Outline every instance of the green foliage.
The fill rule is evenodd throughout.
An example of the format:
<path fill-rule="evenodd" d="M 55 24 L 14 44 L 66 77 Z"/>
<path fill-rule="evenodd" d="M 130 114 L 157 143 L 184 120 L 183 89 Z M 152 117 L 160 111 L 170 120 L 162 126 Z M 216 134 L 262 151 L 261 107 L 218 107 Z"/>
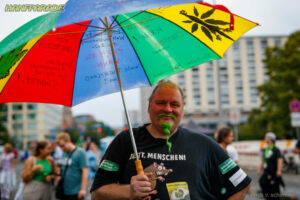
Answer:
<path fill-rule="evenodd" d="M 69 134 L 71 138 L 72 143 L 75 144 L 76 144 L 78 140 L 80 137 L 80 131 L 75 129 L 66 129 L 65 132 Z"/>
<path fill-rule="evenodd" d="M 89 138 L 94 142 L 97 144 L 98 144 L 100 139 L 106 137 L 111 133 L 114 134 L 109 126 L 105 125 L 103 122 L 91 121 L 86 124 L 86 130 L 84 134 L 85 138 L 85 141 L 88 137 Z M 100 128 L 102 129 L 101 132 L 98 132 L 98 128 Z"/>
<path fill-rule="evenodd" d="M 256 135 L 258 140 L 268 131 L 272 131 L 280 138 L 286 137 L 286 135 L 294 130 L 291 126 L 289 103 L 294 99 L 300 100 L 300 30 L 290 35 L 283 48 L 275 47 L 266 49 L 266 58 L 264 61 L 266 65 L 266 72 L 269 77 L 269 81 L 258 87 L 258 91 L 261 99 L 261 107 L 258 109 L 253 109 L 250 114 L 247 123 L 241 127 L 241 137 L 247 136 Z"/>
<path fill-rule="evenodd" d="M 0 104 L 0 120 L 1 118 L 0 123 L 0 143 L 1 145 L 6 143 L 7 142 L 11 142 L 11 140 L 10 135 L 9 135 L 7 130 L 3 124 L 2 125 L 3 121 L 3 119 L 2 121 L 3 117 L 4 117 L 2 112 L 4 109 L 5 104 Z"/>

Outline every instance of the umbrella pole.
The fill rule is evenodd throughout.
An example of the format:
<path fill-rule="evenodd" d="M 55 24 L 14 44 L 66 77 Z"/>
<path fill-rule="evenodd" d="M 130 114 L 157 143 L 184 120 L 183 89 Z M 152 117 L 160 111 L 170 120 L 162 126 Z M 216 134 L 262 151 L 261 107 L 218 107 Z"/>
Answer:
<path fill-rule="evenodd" d="M 127 108 L 124 96 L 122 82 L 121 84 L 121 79 L 115 53 L 113 44 L 112 39 L 112 31 L 108 23 L 108 21 L 106 17 L 105 18 L 106 30 L 108 35 L 108 39 L 109 41 L 113 59 L 115 69 L 118 80 L 121 96 L 126 117 L 128 123 L 130 136 L 134 152 L 136 158 L 135 163 L 136 168 L 138 176 L 139 175 L 143 175 L 144 173 L 142 164 L 138 154 L 135 140 L 133 132 L 131 123 L 127 109 Z"/>

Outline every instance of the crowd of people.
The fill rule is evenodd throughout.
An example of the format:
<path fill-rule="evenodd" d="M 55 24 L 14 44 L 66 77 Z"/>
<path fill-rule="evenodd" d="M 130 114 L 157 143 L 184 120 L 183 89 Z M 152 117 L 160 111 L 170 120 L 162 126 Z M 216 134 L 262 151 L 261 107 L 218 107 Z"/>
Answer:
<path fill-rule="evenodd" d="M 0 189 L 1 199 L 13 199 L 17 200 L 21 199 L 26 200 L 43 200 L 64 199 L 62 200 L 84 199 L 89 196 L 88 187 L 91 185 L 100 161 L 100 152 L 97 145 L 93 142 L 86 143 L 86 150 L 81 147 L 75 146 L 71 141 L 69 134 L 65 133 L 59 133 L 56 138 L 55 142 L 46 141 L 46 140 L 37 142 L 32 152 L 24 151 L 20 154 L 20 161 L 24 163 L 22 174 L 22 183 L 17 188 L 15 167 L 16 157 L 13 146 L 9 143 L 4 144 L 4 151 L 1 156 Z M 56 188 L 58 184 L 63 178 L 63 196 L 57 197 L 56 194 Z M 15 192 L 15 196 L 12 196 L 12 190 L 19 190 Z"/>

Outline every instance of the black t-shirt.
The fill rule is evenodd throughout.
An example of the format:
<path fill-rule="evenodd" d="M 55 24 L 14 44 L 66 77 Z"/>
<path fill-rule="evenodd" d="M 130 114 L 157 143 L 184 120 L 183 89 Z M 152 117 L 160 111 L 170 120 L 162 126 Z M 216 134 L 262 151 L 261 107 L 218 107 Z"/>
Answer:
<path fill-rule="evenodd" d="M 266 161 L 264 171 L 266 173 L 272 174 L 276 174 L 277 169 L 278 165 L 277 161 L 279 157 L 280 158 L 284 158 L 283 157 L 280 151 L 277 147 L 273 146 L 275 147 L 270 151 L 269 152 L 267 156 L 266 154 Z M 264 157 L 265 155 L 265 149 L 263 153 Z"/>
<path fill-rule="evenodd" d="M 156 184 L 157 195 L 152 195 L 152 199 L 169 200 L 178 199 L 187 199 L 198 200 L 203 199 L 207 200 L 212 199 L 226 199 L 230 196 L 246 187 L 252 181 L 245 173 L 226 153 L 221 147 L 210 138 L 204 135 L 194 133 L 186 129 L 180 128 L 169 140 L 173 145 L 170 154 L 165 139 L 156 139 L 148 132 L 146 126 L 134 129 L 134 133 L 138 151 L 145 171 L 151 168 L 158 176 Z M 111 144 L 103 157 L 98 171 L 97 171 L 91 191 L 92 191 L 104 185 L 115 183 L 125 184 L 129 184 L 132 176 L 136 175 L 136 171 L 134 163 L 135 157 L 133 153 L 129 132 L 125 131 L 118 135 Z"/>

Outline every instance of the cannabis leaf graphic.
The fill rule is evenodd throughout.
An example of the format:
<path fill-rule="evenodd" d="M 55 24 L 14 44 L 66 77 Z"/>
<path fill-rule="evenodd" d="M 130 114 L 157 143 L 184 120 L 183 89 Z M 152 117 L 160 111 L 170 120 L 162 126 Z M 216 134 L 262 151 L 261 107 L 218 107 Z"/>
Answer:
<path fill-rule="evenodd" d="M 221 26 L 227 25 L 230 23 L 228 22 L 211 18 L 215 11 L 215 9 L 214 8 L 204 13 L 199 17 L 199 12 L 195 6 L 193 10 L 194 15 L 188 15 L 186 11 L 181 9 L 180 13 L 190 19 L 181 22 L 185 23 L 192 24 L 191 31 L 192 33 L 199 30 L 199 25 L 201 26 L 201 30 L 206 36 L 208 38 L 212 41 L 214 40 L 214 35 L 216 40 L 222 40 L 222 36 L 230 40 L 235 41 L 231 37 L 224 33 L 226 32 L 230 32 L 232 31 L 228 28 L 222 28 Z"/>
<path fill-rule="evenodd" d="M 22 45 L 17 48 L 2 56 L 0 56 L 0 79 L 4 79 L 5 78 L 10 74 L 10 70 L 12 66 L 14 66 L 15 63 L 21 59 L 24 54 L 29 50 L 25 49 L 27 50 L 22 50 L 23 48 L 26 44 Z"/>

